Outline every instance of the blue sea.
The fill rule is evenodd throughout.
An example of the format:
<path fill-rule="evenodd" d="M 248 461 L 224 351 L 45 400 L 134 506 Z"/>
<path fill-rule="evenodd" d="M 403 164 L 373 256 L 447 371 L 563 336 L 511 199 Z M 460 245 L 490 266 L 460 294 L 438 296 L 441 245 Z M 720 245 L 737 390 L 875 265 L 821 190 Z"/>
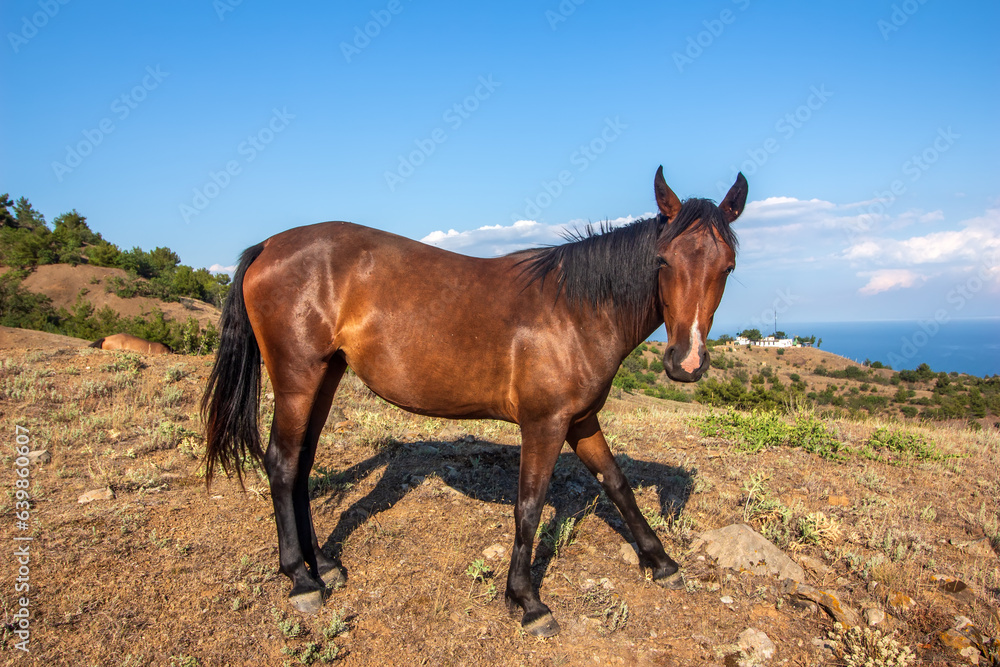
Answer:
<path fill-rule="evenodd" d="M 933 321 L 895 321 L 780 323 L 780 329 L 790 336 L 815 336 L 822 341 L 820 349 L 860 362 L 867 360 L 880 361 L 896 370 L 913 369 L 925 362 L 936 372 L 958 372 L 983 377 L 1000 374 L 1000 318 L 995 319 L 951 320 L 941 323 Z M 710 335 L 713 339 L 724 333 L 735 335 L 742 328 L 716 323 Z M 655 340 L 666 340 L 665 330 L 661 327 L 651 338 Z M 761 331 L 766 335 L 772 331 Z"/>
<path fill-rule="evenodd" d="M 929 321 L 895 321 L 784 323 L 781 328 L 789 335 L 814 336 L 823 340 L 820 349 L 861 362 L 867 359 L 884 363 L 896 370 L 913 369 L 925 362 L 936 372 L 959 372 L 982 377 L 1000 374 L 1000 319 L 952 320 L 943 322 Z"/>

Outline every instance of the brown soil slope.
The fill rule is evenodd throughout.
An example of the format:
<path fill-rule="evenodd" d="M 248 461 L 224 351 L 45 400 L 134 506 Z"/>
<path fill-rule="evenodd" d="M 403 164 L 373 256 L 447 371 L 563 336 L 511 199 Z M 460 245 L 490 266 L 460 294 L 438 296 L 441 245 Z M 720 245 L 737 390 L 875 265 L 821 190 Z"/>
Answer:
<path fill-rule="evenodd" d="M 10 327 L 0 326 L 0 350 L 54 350 L 87 347 L 91 341 L 45 332 Z"/>
<path fill-rule="evenodd" d="M 94 305 L 95 310 L 107 305 L 122 315 L 129 317 L 149 313 L 158 308 L 163 311 L 167 318 L 184 322 L 190 317 L 197 319 L 203 328 L 209 321 L 218 326 L 220 311 L 212 305 L 193 299 L 182 298 L 180 302 L 166 302 L 146 297 L 137 297 L 125 299 L 105 290 L 109 278 L 113 276 L 125 278 L 126 272 L 120 269 L 83 265 L 54 264 L 38 266 L 21 284 L 26 290 L 47 295 L 56 307 L 72 310 L 80 293 L 84 291 L 84 298 Z"/>

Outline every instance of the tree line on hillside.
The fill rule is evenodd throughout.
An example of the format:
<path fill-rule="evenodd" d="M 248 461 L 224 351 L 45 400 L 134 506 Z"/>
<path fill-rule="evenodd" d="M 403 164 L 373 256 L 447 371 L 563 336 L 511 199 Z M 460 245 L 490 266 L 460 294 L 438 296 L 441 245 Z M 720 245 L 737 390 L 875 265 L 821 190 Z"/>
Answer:
<path fill-rule="evenodd" d="M 125 252 L 90 229 L 85 218 L 75 210 L 55 217 L 51 227 L 24 196 L 13 203 L 7 193 L 0 196 L 0 264 L 9 268 L 0 278 L 0 325 L 39 330 L 88 339 L 124 332 L 168 345 L 177 350 L 191 353 L 212 351 L 218 344 L 218 332 L 211 323 L 203 330 L 194 318 L 181 322 L 168 320 L 159 309 L 143 316 L 123 317 L 107 305 L 98 310 L 80 294 L 72 310 L 56 309 L 47 296 L 30 292 L 21 283 L 29 273 L 40 265 L 66 263 L 74 266 L 82 264 L 123 269 L 126 273 L 124 279 L 113 275 L 105 289 L 125 298 L 146 296 L 166 301 L 177 301 L 182 297 L 198 299 L 221 307 L 229 288 L 230 276 L 180 264 L 180 258 L 166 246 L 146 252 L 137 246 Z"/>
<path fill-rule="evenodd" d="M 30 270 L 40 265 L 63 263 L 75 266 L 81 264 L 124 269 L 128 278 L 114 282 L 114 290 L 121 296 L 148 296 L 168 301 L 176 301 L 181 297 L 190 297 L 221 307 L 230 281 L 227 274 L 213 274 L 204 268 L 196 269 L 180 263 L 180 258 L 167 247 L 158 247 L 149 252 L 137 247 L 124 251 L 89 228 L 85 218 L 75 210 L 56 216 L 50 229 L 43 216 L 23 196 L 13 203 L 7 193 L 0 196 L 0 263 L 15 269 Z"/>

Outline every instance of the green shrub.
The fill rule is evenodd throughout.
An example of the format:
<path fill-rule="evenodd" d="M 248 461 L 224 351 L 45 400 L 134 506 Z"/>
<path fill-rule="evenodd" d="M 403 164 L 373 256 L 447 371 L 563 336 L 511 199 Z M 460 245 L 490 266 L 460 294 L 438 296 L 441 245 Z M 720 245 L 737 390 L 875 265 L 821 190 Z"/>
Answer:
<path fill-rule="evenodd" d="M 942 460 L 949 457 L 938 449 L 936 444 L 920 436 L 914 434 L 882 427 L 873 432 L 865 444 L 865 452 L 868 457 L 878 460 L 884 460 L 877 450 L 884 449 L 905 459 L 928 460 Z"/>
<path fill-rule="evenodd" d="M 798 416 L 790 431 L 788 439 L 788 445 L 794 447 L 800 447 L 808 452 L 817 454 L 823 458 L 830 460 L 843 460 L 847 458 L 844 453 L 847 449 L 846 445 L 828 431 L 825 424 L 812 416 Z"/>
<path fill-rule="evenodd" d="M 733 442 L 739 451 L 756 452 L 768 447 L 781 445 L 787 440 L 790 430 L 788 426 L 775 411 L 755 411 L 748 414 L 732 411 L 721 413 L 714 413 L 698 418 L 696 422 L 704 436 L 724 438 Z"/>

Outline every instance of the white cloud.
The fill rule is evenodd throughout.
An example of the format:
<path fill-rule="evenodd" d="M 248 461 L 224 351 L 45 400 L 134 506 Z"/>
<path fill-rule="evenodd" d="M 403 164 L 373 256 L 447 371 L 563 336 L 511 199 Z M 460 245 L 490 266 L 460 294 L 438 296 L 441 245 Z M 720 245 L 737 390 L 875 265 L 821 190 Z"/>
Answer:
<path fill-rule="evenodd" d="M 232 276 L 236 269 L 236 265 L 228 266 L 224 266 L 220 264 L 216 263 L 208 267 L 208 271 L 212 273 L 226 273 Z"/>
<path fill-rule="evenodd" d="M 886 237 L 870 237 L 853 244 L 844 251 L 843 258 L 854 261 L 860 260 L 884 265 L 909 266 L 928 264 L 960 264 L 966 266 L 973 265 L 989 253 L 1000 249 L 1000 209 L 990 209 L 983 215 L 963 222 L 959 229 L 933 232 L 900 240 Z M 931 220 L 938 219 L 933 211 Z"/>
<path fill-rule="evenodd" d="M 563 233 L 585 227 L 588 221 L 576 220 L 556 225 L 545 224 L 532 220 L 520 220 L 510 225 L 493 225 L 483 226 L 473 230 L 461 231 L 451 229 L 446 232 L 437 230 L 420 239 L 421 242 L 452 251 L 474 256 L 485 257 L 497 256 L 532 247 L 564 243 Z M 638 218 L 627 216 L 605 222 L 612 226 L 618 226 L 632 222 Z M 652 217 L 651 213 L 643 217 Z"/>
<path fill-rule="evenodd" d="M 877 293 L 899 288 L 908 288 L 916 286 L 926 281 L 927 277 L 906 269 L 884 269 L 871 272 L 858 273 L 859 277 L 869 276 L 869 282 L 859 290 L 860 294 L 873 295 Z"/>

